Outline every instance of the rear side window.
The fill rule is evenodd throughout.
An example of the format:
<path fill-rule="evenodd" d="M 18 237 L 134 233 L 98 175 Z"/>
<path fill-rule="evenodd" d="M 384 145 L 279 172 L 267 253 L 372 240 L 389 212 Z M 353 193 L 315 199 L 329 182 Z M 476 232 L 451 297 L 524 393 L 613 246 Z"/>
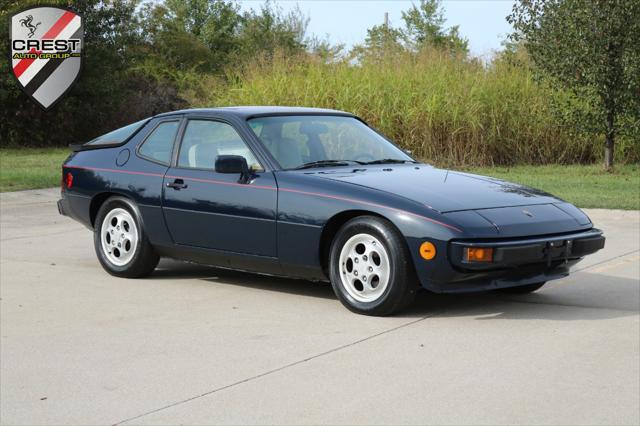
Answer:
<path fill-rule="evenodd" d="M 164 122 L 158 125 L 145 140 L 138 150 L 140 155 L 149 159 L 166 165 L 170 165 L 174 140 L 179 126 L 179 121 L 172 121 L 168 122 Z"/>
<path fill-rule="evenodd" d="M 95 146 L 119 143 L 123 143 L 132 136 L 139 130 L 140 130 L 149 119 L 145 119 L 115 130 L 104 135 L 98 137 L 86 143 L 85 145 L 90 145 Z"/>

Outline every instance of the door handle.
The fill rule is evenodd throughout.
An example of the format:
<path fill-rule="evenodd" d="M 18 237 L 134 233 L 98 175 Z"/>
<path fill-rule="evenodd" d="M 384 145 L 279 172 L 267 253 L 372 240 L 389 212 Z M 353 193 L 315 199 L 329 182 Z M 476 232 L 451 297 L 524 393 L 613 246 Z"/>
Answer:
<path fill-rule="evenodd" d="M 176 190 L 184 189 L 188 187 L 188 185 L 184 183 L 184 179 L 176 179 L 172 182 L 168 182 L 166 183 L 166 187 L 175 189 Z"/>

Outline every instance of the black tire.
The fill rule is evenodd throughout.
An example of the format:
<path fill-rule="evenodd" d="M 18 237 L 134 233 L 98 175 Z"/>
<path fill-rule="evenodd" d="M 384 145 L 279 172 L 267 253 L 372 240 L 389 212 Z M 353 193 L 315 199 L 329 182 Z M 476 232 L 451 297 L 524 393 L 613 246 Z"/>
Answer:
<path fill-rule="evenodd" d="M 403 237 L 391 223 L 381 218 L 373 216 L 361 216 L 350 220 L 341 227 L 333 239 L 330 250 L 329 271 L 333 290 L 343 305 L 353 312 L 366 315 L 384 316 L 396 313 L 411 303 L 414 299 L 418 286 L 411 258 Z M 355 299 L 344 286 L 347 285 L 342 281 L 341 274 L 345 273 L 345 265 L 341 264 L 340 256 L 344 246 L 353 237 L 362 234 L 373 236 L 382 244 L 389 260 L 388 280 L 385 288 L 377 299 L 372 301 L 360 301 Z M 369 285 L 373 285 L 374 275 Z"/>
<path fill-rule="evenodd" d="M 498 291 L 509 294 L 525 294 L 535 292 L 546 284 L 546 282 L 537 283 L 519 286 L 511 287 L 500 289 Z"/>
<path fill-rule="evenodd" d="M 94 226 L 94 246 L 98 259 L 102 266 L 109 274 L 120 277 L 129 278 L 139 278 L 151 274 L 157 265 L 160 259 L 149 242 L 141 220 L 141 215 L 135 203 L 124 197 L 115 196 L 106 200 L 100 208 L 97 214 Z M 138 232 L 138 242 L 129 261 L 123 265 L 117 265 L 112 262 L 103 251 L 102 244 L 102 229 L 103 223 L 108 214 L 115 209 L 122 209 L 127 211 L 133 219 Z"/>

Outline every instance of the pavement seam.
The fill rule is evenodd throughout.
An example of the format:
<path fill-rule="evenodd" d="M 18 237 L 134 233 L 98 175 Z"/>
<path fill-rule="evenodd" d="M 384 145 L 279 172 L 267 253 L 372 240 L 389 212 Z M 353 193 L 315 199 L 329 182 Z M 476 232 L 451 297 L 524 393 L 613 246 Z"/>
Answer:
<path fill-rule="evenodd" d="M 552 306 L 571 307 L 587 309 L 600 309 L 624 312 L 638 312 L 634 309 L 619 309 L 603 307 L 582 305 L 563 304 L 559 303 L 540 302 L 523 300 L 519 300 L 511 298 L 502 298 L 501 300 L 508 302 L 527 304 L 546 305 Z M 580 272 L 587 271 L 595 267 L 600 266 L 609 262 L 626 257 L 633 254 L 640 252 L 640 250 L 633 250 L 633 251 L 598 262 L 580 269 L 572 270 L 570 275 Z"/>
<path fill-rule="evenodd" d="M 599 266 L 608 262 L 636 253 L 640 252 L 640 250 L 636 249 L 629 252 L 624 253 L 601 261 L 594 264 L 577 269 L 571 271 L 571 274 L 578 273 L 576 272 L 586 271 L 597 266 Z"/>
<path fill-rule="evenodd" d="M 1 204 L 3 209 L 12 209 L 24 207 L 27 207 L 43 205 L 51 205 L 54 209 L 55 207 L 55 201 L 49 200 L 29 202 L 23 203 L 16 205 L 15 204 L 9 207 L 6 206 L 7 203 L 11 203 L 16 200 L 15 199 L 13 200 L 4 200 L 0 201 Z"/>
<path fill-rule="evenodd" d="M 62 235 L 67 234 L 73 232 L 80 232 L 80 231 L 84 232 L 86 231 L 85 227 L 80 229 L 75 229 L 67 231 L 63 231 L 52 233 L 44 234 L 46 233 L 41 233 L 34 235 L 26 235 L 6 238 L 4 239 L 0 239 L 0 242 L 12 241 L 19 240 L 36 238 L 40 237 L 44 237 Z"/>
<path fill-rule="evenodd" d="M 436 312 L 417 319 L 363 338 L 350 343 L 339 346 L 331 349 L 291 363 L 267 371 L 214 389 L 189 398 L 184 399 L 143 413 L 133 417 L 116 422 L 111 426 L 118 426 L 164 410 L 170 408 L 187 403 L 200 398 L 205 397 L 224 390 L 255 380 L 322 357 L 354 346 L 380 336 L 388 334 L 403 328 L 407 327 L 435 316 Z"/>

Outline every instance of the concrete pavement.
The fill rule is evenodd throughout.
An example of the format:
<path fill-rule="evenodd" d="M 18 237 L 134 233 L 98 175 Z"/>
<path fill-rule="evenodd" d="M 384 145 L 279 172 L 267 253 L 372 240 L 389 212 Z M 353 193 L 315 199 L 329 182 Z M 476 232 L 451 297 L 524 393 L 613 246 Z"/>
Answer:
<path fill-rule="evenodd" d="M 353 315 L 338 303 L 329 285 L 252 275 L 164 260 L 152 278 L 137 280 L 117 279 L 103 272 L 96 259 L 89 230 L 56 213 L 57 189 L 0 194 L 0 422 L 4 424 L 556 424 L 640 424 L 640 212 L 588 210 L 590 217 L 607 235 L 607 248 L 577 265 L 571 277 L 551 283 L 536 294 L 517 296 L 494 294 L 467 296 L 421 295 L 411 310 L 392 318 L 375 318 Z"/>

